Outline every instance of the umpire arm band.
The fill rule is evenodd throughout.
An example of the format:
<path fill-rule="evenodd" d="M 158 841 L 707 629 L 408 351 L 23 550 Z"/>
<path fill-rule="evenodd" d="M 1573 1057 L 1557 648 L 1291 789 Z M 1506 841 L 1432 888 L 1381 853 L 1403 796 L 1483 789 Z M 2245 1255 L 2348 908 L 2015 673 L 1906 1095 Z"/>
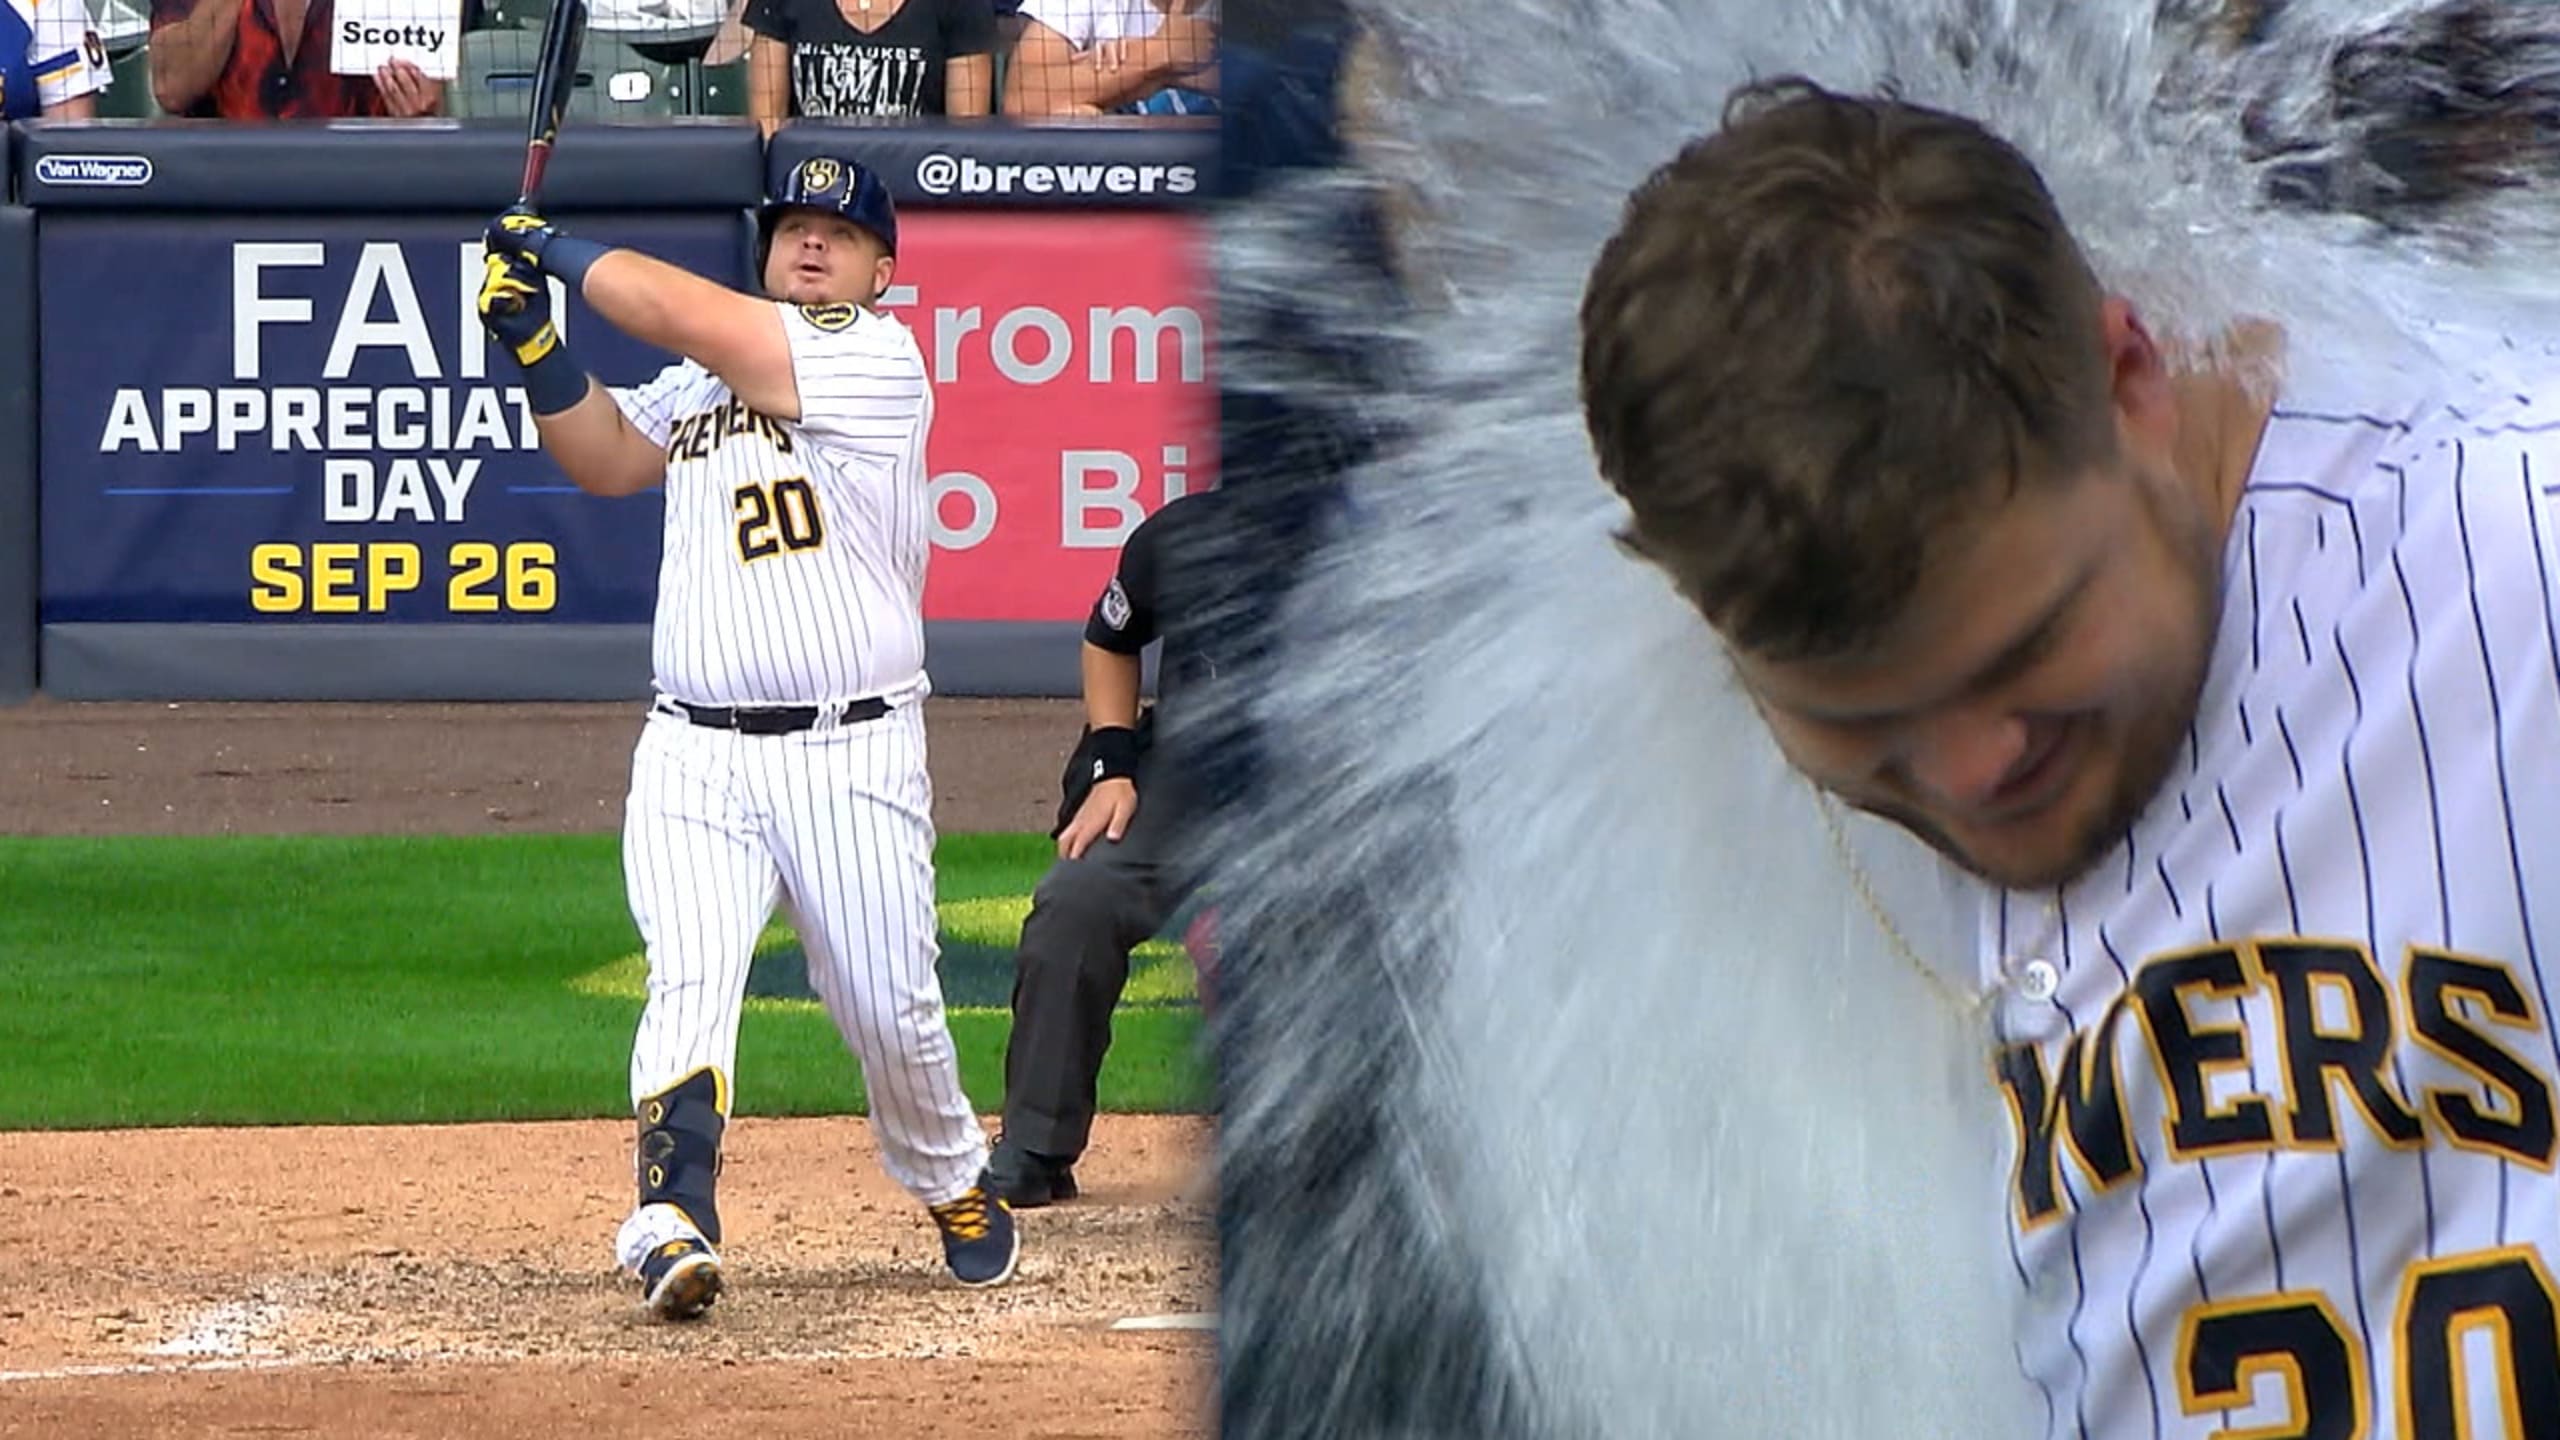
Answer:
<path fill-rule="evenodd" d="M 1093 779 L 1097 782 L 1108 779 L 1135 779 L 1142 747 L 1135 730 L 1125 725 L 1097 728 L 1091 735 L 1091 751 L 1094 758 Z"/>

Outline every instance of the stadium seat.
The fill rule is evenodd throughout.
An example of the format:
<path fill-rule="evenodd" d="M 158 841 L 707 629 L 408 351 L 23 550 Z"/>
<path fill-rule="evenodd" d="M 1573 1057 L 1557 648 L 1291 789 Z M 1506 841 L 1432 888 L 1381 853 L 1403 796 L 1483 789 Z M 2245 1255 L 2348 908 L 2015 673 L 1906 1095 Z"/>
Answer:
<path fill-rule="evenodd" d="M 550 0 L 484 0 L 483 17 L 488 27 L 493 29 L 518 28 L 538 34 L 550 9 Z"/>
<path fill-rule="evenodd" d="M 681 115 L 682 68 L 654 63 L 617 40 L 590 34 L 581 45 L 579 73 L 567 110 L 570 120 L 590 121 L 659 120 Z M 450 109 L 453 115 L 522 118 L 527 112 L 538 35 L 520 30 L 485 30 L 464 33 L 460 78 L 452 89 Z"/>
<path fill-rule="evenodd" d="M 87 7 L 92 26 L 111 59 L 120 59 L 147 43 L 149 32 L 149 6 L 146 0 L 88 0 Z"/>
<path fill-rule="evenodd" d="M 743 59 L 724 65 L 705 67 L 701 72 L 702 89 L 693 113 L 708 116 L 742 118 L 749 114 L 750 101 L 747 62 Z"/>
<path fill-rule="evenodd" d="M 149 39 L 148 0 L 88 0 L 87 7 L 92 25 L 107 55 L 111 76 L 109 88 L 98 97 L 98 113 L 104 118 L 150 119 L 162 114 L 153 99 L 145 50 Z"/>
<path fill-rule="evenodd" d="M 110 63 L 111 84 L 98 98 L 97 113 L 103 119 L 156 119 L 164 115 L 153 95 L 147 46 L 140 46 L 113 56 Z"/>

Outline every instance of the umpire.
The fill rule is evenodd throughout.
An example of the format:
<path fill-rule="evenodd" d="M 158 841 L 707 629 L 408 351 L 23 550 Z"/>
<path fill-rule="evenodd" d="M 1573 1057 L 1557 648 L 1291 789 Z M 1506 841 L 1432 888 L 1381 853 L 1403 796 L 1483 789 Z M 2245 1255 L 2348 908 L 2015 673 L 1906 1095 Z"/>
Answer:
<path fill-rule="evenodd" d="M 1086 728 L 1062 778 L 1062 801 L 1054 833 L 1059 858 L 1038 886 L 1018 946 L 1001 1136 L 990 1160 L 987 1186 L 1018 1210 L 1075 1198 L 1074 1164 L 1086 1148 L 1097 1105 L 1097 1078 L 1112 1038 L 1112 1015 L 1127 983 L 1132 951 L 1161 931 L 1193 887 L 1192 867 L 1180 862 L 1194 788 L 1154 743 L 1156 712 L 1141 705 L 1143 651 L 1161 639 L 1157 704 L 1166 707 L 1216 671 L 1206 652 L 1198 566 L 1191 561 L 1224 502 L 1220 490 L 1180 496 L 1144 520 L 1125 542 L 1115 573 L 1090 612 L 1080 653 Z"/>

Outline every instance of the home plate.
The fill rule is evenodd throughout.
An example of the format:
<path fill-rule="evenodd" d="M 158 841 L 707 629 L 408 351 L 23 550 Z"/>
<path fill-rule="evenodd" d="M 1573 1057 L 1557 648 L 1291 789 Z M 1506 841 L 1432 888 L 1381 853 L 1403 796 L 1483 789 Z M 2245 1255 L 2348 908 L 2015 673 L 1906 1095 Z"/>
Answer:
<path fill-rule="evenodd" d="M 1129 1317 L 1114 1321 L 1109 1328 L 1115 1331 L 1149 1331 L 1172 1330 L 1213 1331 L 1218 1327 L 1215 1313 L 1175 1313 L 1162 1315 Z"/>

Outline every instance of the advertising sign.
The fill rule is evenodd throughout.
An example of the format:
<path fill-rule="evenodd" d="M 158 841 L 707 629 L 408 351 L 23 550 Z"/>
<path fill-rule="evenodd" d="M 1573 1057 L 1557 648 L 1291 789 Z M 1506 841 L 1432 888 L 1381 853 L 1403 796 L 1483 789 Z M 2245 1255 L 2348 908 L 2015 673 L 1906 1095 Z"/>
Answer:
<path fill-rule="evenodd" d="M 901 265 L 887 308 L 914 329 L 936 386 L 937 420 L 931 455 L 938 546 L 928 573 L 927 615 L 936 620 L 1081 621 L 1111 574 L 1119 547 L 1141 519 L 1173 497 L 1214 483 L 1216 418 L 1205 263 L 1197 247 L 1196 221 L 1163 213 L 914 212 L 901 216 Z"/>
<path fill-rule="evenodd" d="M 42 601 L 45 622 L 633 624 L 649 618 L 664 510 L 657 494 L 604 500 L 579 493 L 543 453 L 513 366 L 488 343 L 471 309 L 481 268 L 477 217 L 62 215 L 40 226 Z M 884 306 L 914 329 L 937 390 L 937 425 L 928 459 L 937 522 L 926 612 L 935 620 L 1077 621 L 1136 521 L 1174 495 L 1212 484 L 1215 434 L 1206 279 L 1191 220 L 1167 213 L 914 212 L 902 217 L 901 266 Z M 740 284 L 740 228 L 729 215 L 578 216 L 570 228 Z M 555 307 L 573 354 L 609 385 L 642 382 L 673 358 L 628 339 L 579 302 Z"/>

